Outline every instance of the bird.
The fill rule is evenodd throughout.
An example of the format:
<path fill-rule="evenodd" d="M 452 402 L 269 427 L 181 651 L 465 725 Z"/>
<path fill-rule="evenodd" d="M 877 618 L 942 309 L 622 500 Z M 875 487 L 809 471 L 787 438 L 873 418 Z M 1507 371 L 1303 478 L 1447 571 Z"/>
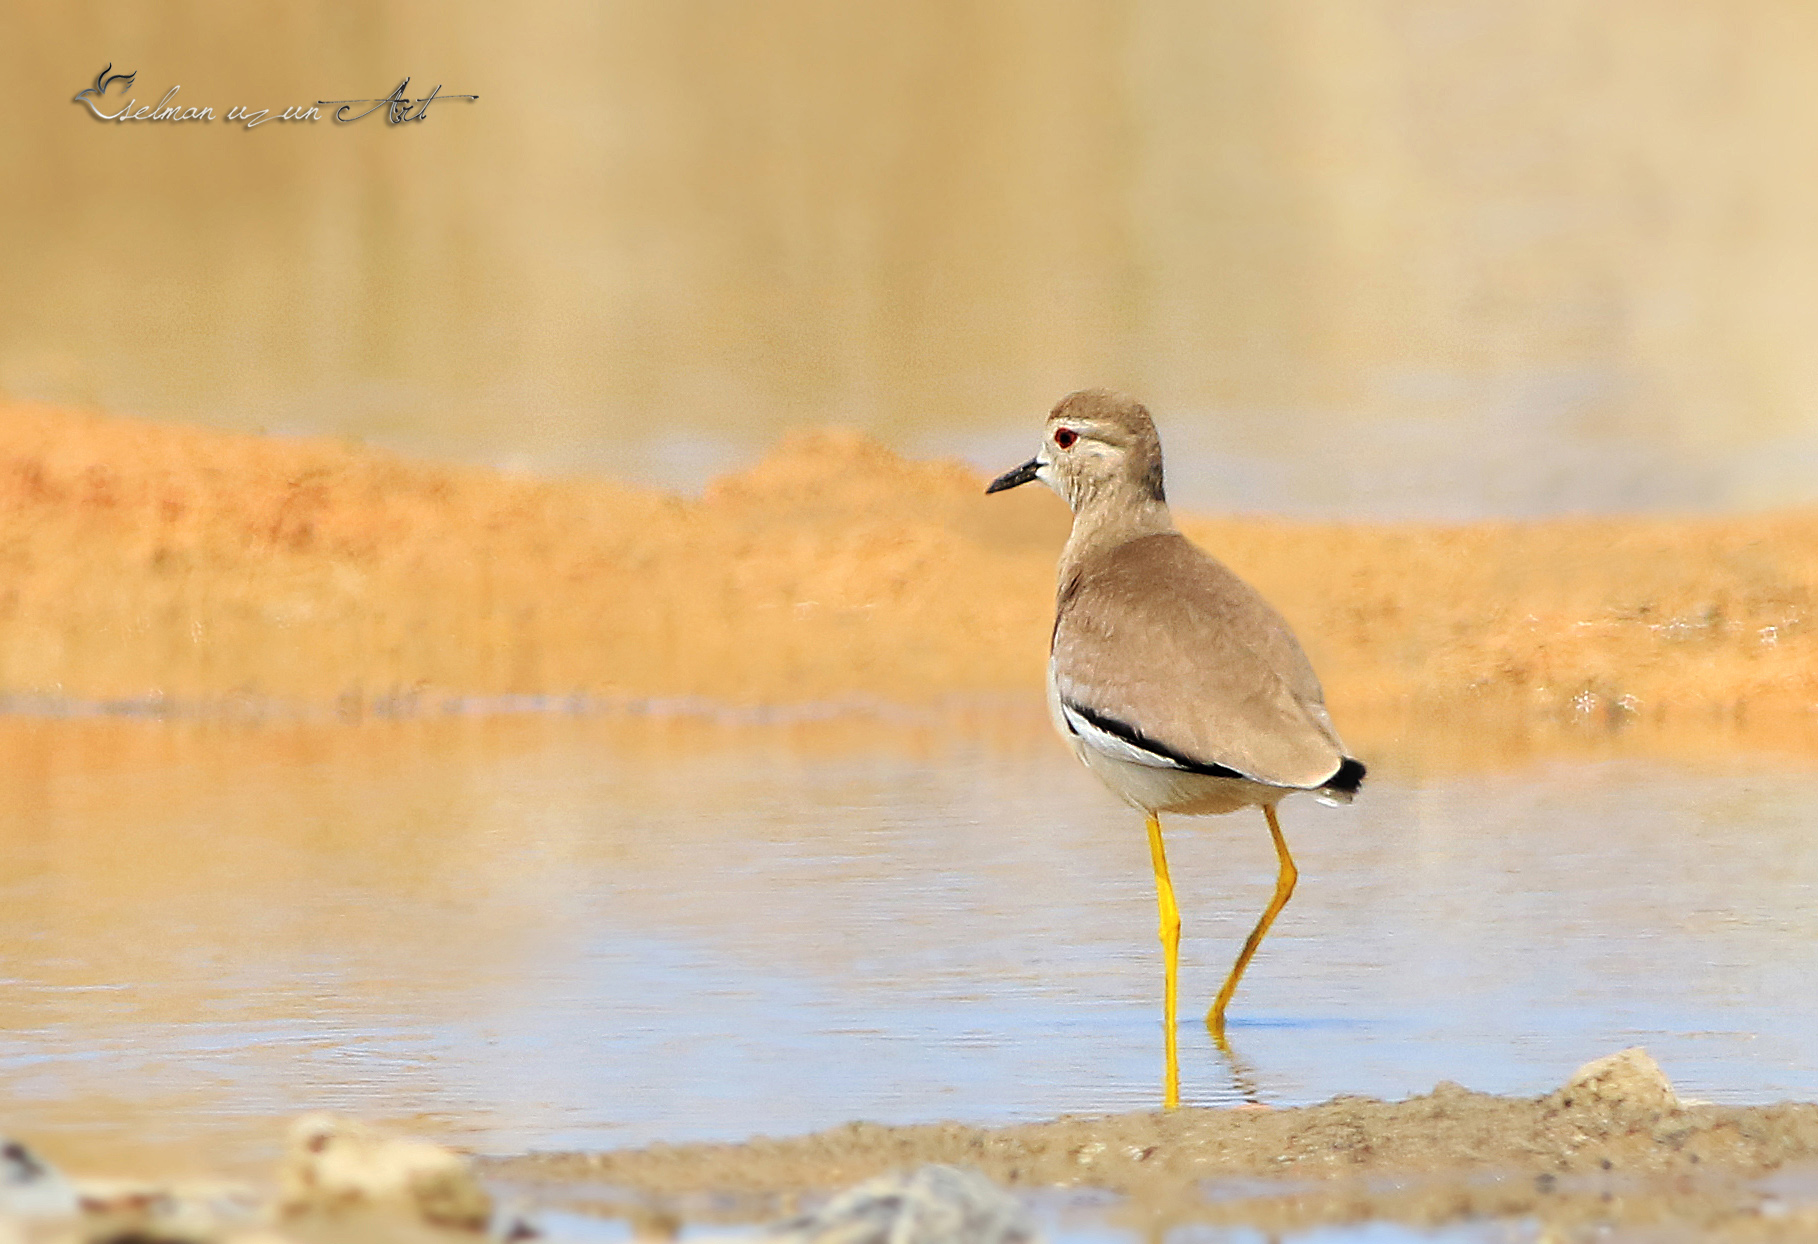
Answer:
<path fill-rule="evenodd" d="M 1036 456 L 990 481 L 987 495 L 1039 481 L 1057 493 L 1073 511 L 1070 535 L 1060 556 L 1046 693 L 1053 724 L 1081 762 L 1117 796 L 1145 815 L 1164 956 L 1164 1107 L 1179 1106 L 1177 1016 L 1180 916 L 1166 862 L 1160 814 L 1212 815 L 1259 807 L 1266 821 L 1279 863 L 1275 890 L 1206 1015 L 1207 1028 L 1225 1050 L 1226 1010 L 1246 969 L 1294 889 L 1299 874 L 1280 827 L 1276 804 L 1302 790 L 1330 803 L 1348 803 L 1360 788 L 1367 766 L 1347 753 L 1328 712 L 1319 680 L 1289 625 L 1261 594 L 1176 529 L 1166 498 L 1161 441 L 1149 411 L 1132 397 L 1100 388 L 1069 393 L 1051 409 Z"/>

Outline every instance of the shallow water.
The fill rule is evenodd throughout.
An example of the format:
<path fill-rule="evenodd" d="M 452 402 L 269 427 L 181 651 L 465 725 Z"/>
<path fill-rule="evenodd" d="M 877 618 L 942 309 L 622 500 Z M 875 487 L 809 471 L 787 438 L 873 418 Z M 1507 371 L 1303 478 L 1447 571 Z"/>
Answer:
<path fill-rule="evenodd" d="M 119 720 L 0 720 L 0 809 L 10 846 L 0 861 L 0 1125 L 80 1170 L 264 1170 L 288 1116 L 320 1106 L 405 1124 L 495 1153 L 799 1132 L 850 1120 L 999 1122 L 1150 1107 L 1160 1100 L 1159 956 L 1143 826 L 1040 733 L 846 721 L 791 727 L 545 716 L 346 724 L 231 726 Z M 1346 1093 L 1401 1097 L 1450 1078 L 1478 1090 L 1539 1094 L 1594 1056 L 1645 1043 L 1688 1096 L 1738 1103 L 1818 1096 L 1818 842 L 1806 804 L 1810 774 L 1743 758 L 1696 768 L 1649 763 L 1552 764 L 1498 775 L 1398 779 L 1393 755 L 1350 809 L 1290 801 L 1282 817 L 1302 869 L 1301 886 L 1233 1004 L 1228 1062 L 1184 1004 L 1183 1091 L 1191 1104 L 1307 1103 Z M 1183 998 L 1207 1000 L 1269 891 L 1273 861 L 1260 815 L 1173 825 L 1170 856 L 1184 913 Z"/>

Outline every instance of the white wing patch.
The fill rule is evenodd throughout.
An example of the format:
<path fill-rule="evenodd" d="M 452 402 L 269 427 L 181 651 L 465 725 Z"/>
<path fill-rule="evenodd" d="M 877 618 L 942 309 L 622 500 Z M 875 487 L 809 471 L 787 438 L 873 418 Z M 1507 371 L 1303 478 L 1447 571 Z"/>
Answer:
<path fill-rule="evenodd" d="M 1062 698 L 1059 703 L 1060 712 L 1069 730 L 1096 751 L 1116 759 L 1153 768 L 1187 772 L 1187 767 L 1174 759 L 1146 749 L 1102 729 L 1094 724 Z"/>

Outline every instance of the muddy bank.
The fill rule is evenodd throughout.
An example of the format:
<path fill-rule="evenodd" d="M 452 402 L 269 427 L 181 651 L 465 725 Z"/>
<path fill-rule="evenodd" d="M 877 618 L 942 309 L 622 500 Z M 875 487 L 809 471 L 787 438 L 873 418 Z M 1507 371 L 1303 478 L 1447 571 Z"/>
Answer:
<path fill-rule="evenodd" d="M 1101 1189 L 1123 1198 L 1107 1212 L 1122 1225 L 1146 1230 L 1184 1223 L 1249 1226 L 1272 1232 L 1378 1219 L 1430 1226 L 1477 1218 L 1534 1218 L 1570 1238 L 1605 1227 L 1671 1227 L 1669 1238 L 1807 1238 L 1818 1229 L 1818 1164 L 1818 1126 L 1818 1104 L 1738 1108 L 1682 1103 L 1646 1055 L 1627 1052 L 1589 1065 L 1562 1088 L 1539 1099 L 1502 1098 L 1442 1083 L 1430 1094 L 1395 1103 L 1352 1097 L 1299 1109 L 1138 1113 L 988 1129 L 949 1124 L 901 1128 L 857 1123 L 812 1136 L 738 1144 L 661 1146 L 619 1153 L 535 1155 L 486 1163 L 489 1176 L 553 1194 L 566 1188 L 585 1209 L 642 1223 L 759 1222 L 822 1194 L 879 1174 L 934 1162 L 969 1167 L 1028 1195 L 1044 1189 Z"/>
<path fill-rule="evenodd" d="M 957 698 L 1033 698 L 1042 679 L 1055 553 L 1068 525 L 1062 505 L 1038 489 L 985 498 L 979 476 L 959 464 L 911 462 L 847 433 L 802 433 L 694 502 L 605 481 L 547 481 L 409 461 L 343 443 L 236 435 L 13 404 L 0 411 L 0 689 L 14 704 L 52 701 L 279 702 L 349 707 L 433 703 L 438 697 L 581 693 L 614 702 L 685 696 L 743 705 L 862 700 L 923 704 Z M 1711 734 L 1742 729 L 1797 750 L 1818 750 L 1818 640 L 1810 623 L 1818 587 L 1818 513 L 1787 512 L 1728 518 L 1563 520 L 1536 524 L 1340 525 L 1184 517 L 1182 526 L 1276 600 L 1312 649 L 1337 716 L 1354 735 L 1385 736 L 1445 713 L 1595 734 L 1641 727 Z"/>
<path fill-rule="evenodd" d="M 1429 1228 L 1468 1223 L 1524 1224 L 1519 1238 L 1570 1240 L 1810 1239 L 1818 1229 L 1818 1103 L 1726 1108 L 1681 1101 L 1646 1052 L 1631 1049 L 1586 1065 L 1560 1088 L 1538 1099 L 1500 1098 L 1448 1084 L 1400 1103 L 1349 1097 L 1302 1109 L 1188 1110 L 1054 1121 L 1006 1128 L 850 1124 L 818 1135 L 738 1144 L 659 1146 L 630 1151 L 472 1160 L 437 1144 L 328 1114 L 295 1119 L 274 1181 L 169 1183 L 70 1177 L 9 1138 L 0 1185 L 0 1238 L 52 1242 L 158 1240 L 196 1244 L 271 1244 L 315 1240 L 595 1239 L 616 1219 L 637 1239 L 710 1238 L 836 1244 L 885 1239 L 903 1183 L 859 1217 L 816 1214 L 833 1196 L 883 1176 L 924 1183 L 929 1205 L 989 1202 L 1027 1227 L 1026 1210 L 1102 1239 L 1108 1229 L 1154 1240 L 1181 1226 L 1239 1227 L 1270 1233 L 1383 1221 Z M 1008 1236 L 963 1232 L 927 1238 L 982 1244 Z M 929 1183 L 929 1167 L 949 1169 Z"/>

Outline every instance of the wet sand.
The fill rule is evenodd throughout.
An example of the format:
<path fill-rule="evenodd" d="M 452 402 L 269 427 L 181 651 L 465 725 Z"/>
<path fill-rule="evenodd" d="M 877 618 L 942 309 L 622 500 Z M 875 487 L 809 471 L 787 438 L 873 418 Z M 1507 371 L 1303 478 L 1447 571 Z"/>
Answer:
<path fill-rule="evenodd" d="M 1426 1227 L 1485 1219 L 1537 1221 L 1551 1238 L 1638 1238 L 1808 1239 L 1818 1225 L 1818 1104 L 1739 1108 L 1681 1103 L 1650 1060 L 1627 1053 L 1589 1065 L 1559 1090 L 1538 1099 L 1495 1097 L 1448 1084 L 1400 1103 L 1348 1097 L 1306 1108 L 1138 1113 L 991 1129 L 960 1126 L 887 1127 L 858 1123 L 807 1137 L 729 1145 L 654 1146 L 637 1151 L 527 1157 L 488 1163 L 490 1175 L 549 1194 L 567 1188 L 579 1207 L 642 1224 L 741 1223 L 776 1217 L 808 1199 L 882 1173 L 938 1162 L 974 1168 L 1017 1190 L 1099 1189 L 1123 1198 L 1107 1211 L 1113 1221 L 1151 1237 L 1177 1224 L 1241 1225 L 1272 1233 L 1382 1219 Z"/>
<path fill-rule="evenodd" d="M 853 433 L 802 432 L 692 501 L 601 480 L 544 480 L 406 460 L 348 443 L 238 435 L 14 403 L 0 414 L 0 690 L 18 707 L 101 701 L 160 710 L 230 706 L 368 712 L 432 707 L 460 697 L 585 695 L 597 706 L 646 703 L 791 706 L 1031 703 L 1041 684 L 1055 559 L 1068 522 L 1059 501 L 1036 488 L 986 499 L 978 474 L 957 463 L 907 461 Z M 1419 730 L 1438 716 L 1474 725 L 1431 732 L 1430 762 L 1491 747 L 1544 747 L 1550 731 L 1580 739 L 1641 725 L 1690 747 L 1745 730 L 1753 747 L 1818 748 L 1818 640 L 1810 623 L 1818 580 L 1818 513 L 1785 511 L 1733 517 L 1564 519 L 1538 523 L 1317 525 L 1262 518 L 1182 516 L 1182 527 L 1272 598 L 1302 634 L 1354 746 Z"/>

